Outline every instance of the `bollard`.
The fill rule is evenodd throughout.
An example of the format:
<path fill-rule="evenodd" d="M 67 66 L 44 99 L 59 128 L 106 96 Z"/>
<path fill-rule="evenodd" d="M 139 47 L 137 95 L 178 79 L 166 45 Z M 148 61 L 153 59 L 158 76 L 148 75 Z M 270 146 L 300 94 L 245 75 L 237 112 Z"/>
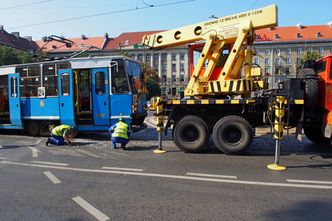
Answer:
<path fill-rule="evenodd" d="M 282 139 L 283 135 L 284 118 L 284 114 L 285 110 L 284 109 L 285 101 L 285 97 L 283 96 L 277 96 L 276 99 L 274 107 L 275 107 L 275 113 L 274 132 L 274 139 L 276 140 L 275 153 L 274 163 L 272 164 L 267 165 L 268 168 L 272 170 L 283 171 L 281 170 L 286 170 L 286 166 L 279 165 L 280 155 L 280 143 Z"/>
<path fill-rule="evenodd" d="M 164 108 L 163 109 L 164 102 L 162 98 L 163 97 L 158 97 L 157 100 L 156 117 L 157 115 L 157 123 L 158 141 L 158 148 L 153 152 L 159 154 L 166 153 L 166 152 L 162 147 L 162 137 L 164 126 L 163 118 L 163 114 Z"/>

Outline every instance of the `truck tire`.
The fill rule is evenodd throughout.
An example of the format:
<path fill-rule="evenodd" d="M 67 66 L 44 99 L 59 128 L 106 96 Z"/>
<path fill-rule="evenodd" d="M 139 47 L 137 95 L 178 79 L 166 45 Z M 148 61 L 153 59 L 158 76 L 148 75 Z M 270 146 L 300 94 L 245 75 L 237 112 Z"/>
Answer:
<path fill-rule="evenodd" d="M 305 85 L 304 103 L 304 107 L 306 111 L 313 111 L 315 108 L 317 104 L 318 96 L 318 81 L 317 76 L 314 69 L 310 68 L 303 68 L 305 69 L 300 69 L 297 76 L 298 78 L 302 79 Z"/>
<path fill-rule="evenodd" d="M 312 127 L 306 126 L 303 128 L 304 132 L 304 133 L 309 140 L 316 144 L 323 145 L 331 145 L 331 140 L 328 138 L 324 137 L 320 128 L 318 127 Z"/>
<path fill-rule="evenodd" d="M 204 148 L 207 146 L 209 139 L 209 131 L 207 126 L 205 122 L 199 117 L 192 115 L 188 115 L 181 119 L 176 125 L 173 132 L 173 138 L 174 142 L 178 148 L 186 152 L 199 152 Z"/>
<path fill-rule="evenodd" d="M 241 154 L 247 150 L 251 143 L 253 139 L 253 130 L 251 126 L 247 120 L 239 116 L 234 115 L 230 115 L 222 118 L 215 124 L 212 135 L 213 141 L 216 147 L 221 151 L 227 154 Z"/>
<path fill-rule="evenodd" d="M 30 136 L 39 136 L 40 134 L 40 125 L 41 123 L 37 121 L 28 121 L 26 125 L 26 128 L 25 128 L 27 132 Z"/>

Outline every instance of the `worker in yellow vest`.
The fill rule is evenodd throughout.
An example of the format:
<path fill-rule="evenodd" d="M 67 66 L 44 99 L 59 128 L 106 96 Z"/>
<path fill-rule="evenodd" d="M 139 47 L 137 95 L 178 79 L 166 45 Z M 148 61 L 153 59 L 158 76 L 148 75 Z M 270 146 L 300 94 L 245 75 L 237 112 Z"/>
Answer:
<path fill-rule="evenodd" d="M 109 133 L 111 134 L 112 145 L 115 150 L 116 148 L 116 144 L 119 143 L 121 144 L 121 148 L 124 149 L 125 149 L 125 147 L 129 141 L 130 132 L 129 127 L 124 121 L 124 120 L 121 116 L 119 119 L 119 122 L 115 124 L 109 129 Z"/>
<path fill-rule="evenodd" d="M 46 146 L 48 146 L 49 144 L 60 145 L 72 145 L 71 140 L 72 138 L 76 136 L 76 127 L 72 127 L 68 125 L 61 125 L 52 129 L 51 133 L 51 137 L 47 139 Z"/>

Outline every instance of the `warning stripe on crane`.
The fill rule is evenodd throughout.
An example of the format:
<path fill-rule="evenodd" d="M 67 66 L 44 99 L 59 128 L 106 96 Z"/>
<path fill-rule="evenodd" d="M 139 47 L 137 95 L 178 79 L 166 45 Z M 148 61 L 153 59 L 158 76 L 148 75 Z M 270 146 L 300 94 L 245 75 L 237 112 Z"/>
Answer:
<path fill-rule="evenodd" d="M 171 100 L 167 101 L 167 104 L 170 105 L 200 105 L 219 104 L 223 105 L 234 104 L 255 104 L 262 103 L 262 101 L 261 100 L 247 99 L 201 99 L 197 100 L 192 99 L 188 100 Z M 295 99 L 297 100 L 293 100 L 285 101 L 285 104 L 291 104 L 300 105 L 304 104 L 304 100 L 302 99 Z"/>
<path fill-rule="evenodd" d="M 235 92 L 252 91 L 253 87 L 253 81 L 251 80 L 239 79 L 241 80 L 236 80 L 218 81 L 210 81 L 209 84 L 209 92 L 213 93 L 226 92 Z"/>

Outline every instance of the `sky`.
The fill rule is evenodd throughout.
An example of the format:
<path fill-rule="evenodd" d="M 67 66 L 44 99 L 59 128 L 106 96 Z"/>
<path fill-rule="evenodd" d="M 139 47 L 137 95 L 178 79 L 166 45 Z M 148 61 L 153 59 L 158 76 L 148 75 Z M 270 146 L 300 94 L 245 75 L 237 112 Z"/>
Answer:
<path fill-rule="evenodd" d="M 298 24 L 307 25 L 319 25 L 326 24 L 332 20 L 331 5 L 331 0 L 317 0 L 313 1 L 305 0 L 281 0 L 277 1 L 265 0 L 155 0 L 1 0 L 0 13 L 0 23 L 7 32 L 20 32 L 20 36 L 32 36 L 34 40 L 39 40 L 44 36 L 54 35 L 63 36 L 68 38 L 79 37 L 83 34 L 89 37 L 102 36 L 106 33 L 111 37 L 116 37 L 124 32 L 148 31 L 153 30 L 166 30 L 210 20 L 212 15 L 218 17 L 222 17 L 236 13 L 242 12 L 274 4 L 278 5 L 278 20 L 279 26 L 294 26 Z"/>

